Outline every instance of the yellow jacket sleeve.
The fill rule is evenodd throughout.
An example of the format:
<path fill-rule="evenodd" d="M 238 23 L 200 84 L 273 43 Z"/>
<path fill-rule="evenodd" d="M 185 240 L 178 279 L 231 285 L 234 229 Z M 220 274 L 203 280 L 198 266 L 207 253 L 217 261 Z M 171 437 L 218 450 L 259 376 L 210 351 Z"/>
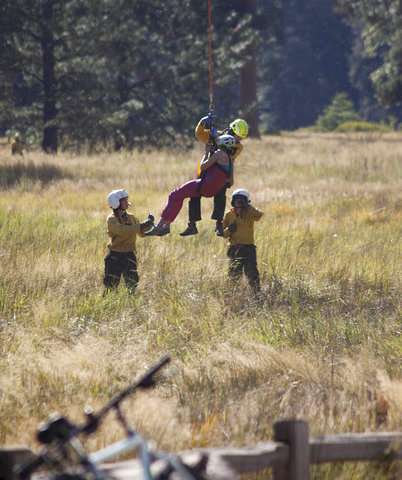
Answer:
<path fill-rule="evenodd" d="M 120 223 L 117 218 L 108 218 L 107 225 L 107 229 L 110 236 L 120 235 L 128 233 L 141 233 L 141 228 L 139 223 L 132 223 L 128 225 Z"/>
<path fill-rule="evenodd" d="M 203 123 L 203 122 L 205 118 L 205 117 L 201 118 L 197 125 L 195 129 L 195 136 L 197 140 L 205 144 L 209 142 L 210 131 L 209 130 L 204 128 Z M 200 177 L 201 175 L 201 162 L 198 162 L 197 169 L 197 176 Z"/>
<path fill-rule="evenodd" d="M 263 212 L 254 207 L 255 206 L 250 205 L 250 215 L 253 220 L 258 221 L 259 221 L 264 214 Z"/>
<path fill-rule="evenodd" d="M 202 124 L 205 118 L 204 116 L 203 118 L 201 118 L 197 125 L 195 129 L 195 136 L 197 140 L 205 144 L 207 144 L 209 141 L 210 130 L 209 129 L 205 129 L 203 125 Z"/>

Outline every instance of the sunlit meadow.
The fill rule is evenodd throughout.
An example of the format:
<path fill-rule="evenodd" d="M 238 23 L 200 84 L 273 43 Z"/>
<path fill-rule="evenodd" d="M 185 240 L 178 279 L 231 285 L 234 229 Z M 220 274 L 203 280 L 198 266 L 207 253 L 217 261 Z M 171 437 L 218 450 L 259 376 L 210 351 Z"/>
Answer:
<path fill-rule="evenodd" d="M 140 286 L 132 298 L 122 284 L 117 292 L 103 297 L 102 276 L 106 242 L 107 193 L 114 188 L 127 188 L 133 210 L 142 220 L 150 211 L 158 216 L 172 188 L 193 176 L 201 147 L 188 151 L 166 151 L 103 153 L 94 156 L 63 154 L 52 156 L 28 151 L 24 158 L 11 157 L 7 144 L 0 148 L 0 444 L 26 444 L 36 449 L 34 434 L 37 424 L 55 409 L 78 421 L 86 403 L 98 408 L 166 351 L 174 357 L 155 390 L 126 401 L 125 407 L 134 426 L 162 447 L 174 451 L 200 446 L 249 445 L 271 438 L 273 421 L 287 416 L 308 419 L 312 434 L 376 430 L 402 430 L 402 135 L 324 135 L 299 133 L 248 141 L 236 167 L 235 185 L 250 190 L 252 202 L 266 214 L 256 228 L 256 245 L 263 292 L 256 302 L 244 282 L 234 291 L 227 282 L 226 242 L 214 235 L 210 199 L 203 200 L 204 219 L 197 237 L 182 238 L 177 234 L 186 226 L 186 203 L 169 237 L 138 239 Z M 379 470 L 389 479 L 397 467 L 351 467 L 321 467 L 315 470 L 315 478 L 378 478 Z M 121 436 L 112 418 L 90 443 L 91 448 L 101 447 Z"/>

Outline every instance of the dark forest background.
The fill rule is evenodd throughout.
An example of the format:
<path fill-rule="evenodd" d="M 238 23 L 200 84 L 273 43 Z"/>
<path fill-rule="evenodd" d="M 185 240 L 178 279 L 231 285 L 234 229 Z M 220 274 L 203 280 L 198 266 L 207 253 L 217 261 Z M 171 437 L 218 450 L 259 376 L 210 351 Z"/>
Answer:
<path fill-rule="evenodd" d="M 208 109 L 207 36 L 207 1 L 178 0 L 1 0 L 0 8 L 0 135 L 10 130 L 19 130 L 29 141 L 40 144 L 45 151 L 54 152 L 59 148 L 102 147 L 124 144 L 127 148 L 191 143 L 194 124 Z M 215 103 L 218 122 L 223 125 L 234 117 L 243 116 L 249 121 L 252 135 L 296 129 L 313 125 L 339 92 L 353 111 L 353 118 L 397 125 L 402 118 L 400 103 L 402 99 L 402 2 L 395 0 L 213 0 Z"/>

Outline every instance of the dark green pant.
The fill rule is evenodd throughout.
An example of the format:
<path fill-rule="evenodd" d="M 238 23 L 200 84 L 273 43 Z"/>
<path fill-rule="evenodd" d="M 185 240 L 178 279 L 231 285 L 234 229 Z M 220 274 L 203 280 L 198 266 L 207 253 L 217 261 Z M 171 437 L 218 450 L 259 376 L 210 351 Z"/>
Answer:
<path fill-rule="evenodd" d="M 229 247 L 227 254 L 230 260 L 229 267 L 229 276 L 231 280 L 237 282 L 240 278 L 243 272 L 246 276 L 251 287 L 255 293 L 260 292 L 260 281 L 256 257 L 256 249 L 255 245 L 236 245 Z"/>
<path fill-rule="evenodd" d="M 106 256 L 104 260 L 105 264 L 104 284 L 107 289 L 116 289 L 120 282 L 121 276 L 123 276 L 125 281 L 126 286 L 132 294 L 135 290 L 139 281 L 139 278 L 137 270 L 137 260 L 134 252 L 122 252 L 110 251 Z"/>
<path fill-rule="evenodd" d="M 211 217 L 213 220 L 222 221 L 224 216 L 226 205 L 226 191 L 228 187 L 224 186 L 214 197 L 214 208 Z M 201 197 L 192 197 L 189 202 L 189 222 L 194 223 L 201 220 Z"/>

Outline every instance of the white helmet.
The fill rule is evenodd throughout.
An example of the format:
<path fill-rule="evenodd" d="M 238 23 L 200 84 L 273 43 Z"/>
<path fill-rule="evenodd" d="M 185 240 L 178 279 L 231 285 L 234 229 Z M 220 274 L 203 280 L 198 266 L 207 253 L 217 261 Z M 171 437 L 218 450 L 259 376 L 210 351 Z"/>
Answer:
<path fill-rule="evenodd" d="M 128 197 L 128 193 L 126 190 L 122 189 L 116 189 L 118 190 L 114 190 L 109 193 L 107 199 L 109 207 L 113 209 L 117 209 L 120 205 L 120 200 Z"/>
<path fill-rule="evenodd" d="M 236 145 L 236 140 L 233 136 L 228 134 L 224 134 L 217 137 L 216 141 L 216 145 L 221 148 L 223 148 L 230 149 L 235 147 Z"/>
<path fill-rule="evenodd" d="M 235 197 L 241 197 L 245 198 L 247 203 L 250 203 L 250 195 L 248 191 L 240 188 L 241 189 L 236 189 L 232 194 L 232 207 L 235 199 Z"/>

